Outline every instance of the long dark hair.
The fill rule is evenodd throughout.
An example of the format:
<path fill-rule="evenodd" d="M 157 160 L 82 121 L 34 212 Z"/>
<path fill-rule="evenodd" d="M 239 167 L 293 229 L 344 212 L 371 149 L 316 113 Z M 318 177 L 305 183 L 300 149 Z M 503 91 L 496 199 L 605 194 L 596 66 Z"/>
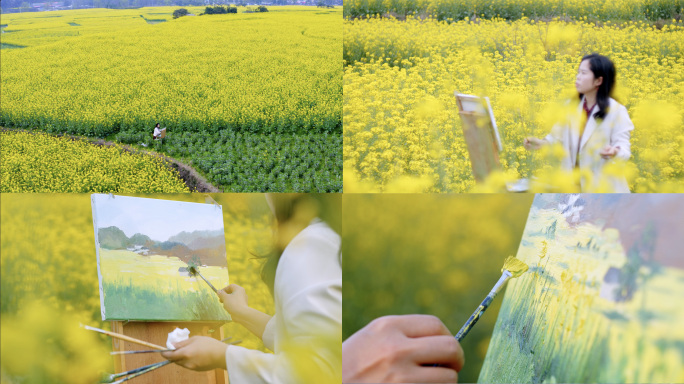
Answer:
<path fill-rule="evenodd" d="M 603 80 L 597 91 L 596 102 L 599 109 L 594 115 L 594 118 L 603 119 L 607 113 L 609 102 L 615 82 L 616 71 L 613 62 L 605 56 L 596 53 L 592 53 L 583 57 L 581 61 L 588 60 L 590 68 L 596 78 L 602 77 Z M 584 95 L 580 93 L 579 97 L 580 101 Z"/>
<path fill-rule="evenodd" d="M 275 219 L 277 224 L 285 223 L 292 219 L 300 207 L 308 202 L 313 202 L 316 204 L 317 216 L 328 224 L 329 227 L 339 234 L 341 234 L 341 194 L 335 194 L 323 193 L 321 194 L 311 193 L 305 194 L 272 194 L 271 197 Z M 261 277 L 268 287 L 272 295 L 274 295 L 274 285 L 276 272 L 279 261 L 284 249 L 275 248 L 271 253 L 260 257 L 266 259 L 261 271 Z"/>

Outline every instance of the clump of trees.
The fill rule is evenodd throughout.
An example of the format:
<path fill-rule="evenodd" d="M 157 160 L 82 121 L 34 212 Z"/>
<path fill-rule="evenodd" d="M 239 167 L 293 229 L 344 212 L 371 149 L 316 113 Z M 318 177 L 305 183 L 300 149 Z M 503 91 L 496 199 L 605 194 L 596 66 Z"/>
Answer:
<path fill-rule="evenodd" d="M 185 16 L 189 14 L 188 10 L 184 8 L 182 8 L 175 10 L 173 13 L 173 18 L 175 19 L 180 17 Z"/>
<path fill-rule="evenodd" d="M 264 12 L 268 12 L 268 9 L 264 6 L 258 6 L 258 7 L 254 9 L 250 7 L 247 7 L 247 9 L 245 12 L 245 13 Z"/>
<path fill-rule="evenodd" d="M 229 7 L 222 6 L 218 5 L 220 6 L 208 6 L 205 8 L 205 12 L 202 14 L 222 14 L 233 13 L 237 13 L 237 7 L 227 6 Z"/>

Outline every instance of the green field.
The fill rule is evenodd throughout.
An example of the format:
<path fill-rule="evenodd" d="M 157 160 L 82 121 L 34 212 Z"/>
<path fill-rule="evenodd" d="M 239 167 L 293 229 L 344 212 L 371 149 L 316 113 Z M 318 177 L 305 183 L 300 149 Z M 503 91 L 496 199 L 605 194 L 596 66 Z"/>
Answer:
<path fill-rule="evenodd" d="M 0 126 L 112 139 L 131 145 L 152 144 L 151 133 L 156 122 L 167 128 L 168 135 L 163 144 L 154 148 L 194 166 L 213 183 L 225 191 L 305 191 L 332 192 L 342 190 L 342 10 L 307 7 L 273 7 L 266 13 L 189 16 L 173 19 L 171 14 L 178 7 L 161 7 L 123 10 L 96 9 L 3 15 L 1 82 L 3 93 Z M 200 14 L 202 8 L 189 8 L 190 13 Z"/>

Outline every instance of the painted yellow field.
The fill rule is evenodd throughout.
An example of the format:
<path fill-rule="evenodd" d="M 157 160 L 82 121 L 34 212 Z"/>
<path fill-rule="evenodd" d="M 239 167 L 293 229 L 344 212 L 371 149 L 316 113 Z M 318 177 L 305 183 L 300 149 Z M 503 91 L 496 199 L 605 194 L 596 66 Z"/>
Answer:
<path fill-rule="evenodd" d="M 684 318 L 684 307 L 680 292 L 684 291 L 684 270 L 652 264 L 644 251 L 625 250 L 621 244 L 619 231 L 599 223 L 570 224 L 558 209 L 537 209 L 533 207 L 517 257 L 530 266 L 530 271 L 509 284 L 479 382 L 612 382 L 645 383 L 680 382 L 684 379 L 684 328 L 679 326 Z M 621 276 L 612 282 L 610 274 Z"/>
<path fill-rule="evenodd" d="M 117 283 L 123 283 L 132 282 L 134 286 L 152 288 L 161 293 L 170 293 L 180 290 L 194 292 L 208 290 L 208 285 L 199 277 L 185 276 L 179 272 L 179 268 L 187 267 L 187 264 L 176 257 L 169 257 L 161 255 L 142 256 L 134 252 L 123 250 L 109 250 L 100 248 L 102 277 L 106 282 Z M 229 284 L 229 274 L 227 268 L 212 266 L 200 267 L 200 273 L 218 289 L 220 289 Z"/>

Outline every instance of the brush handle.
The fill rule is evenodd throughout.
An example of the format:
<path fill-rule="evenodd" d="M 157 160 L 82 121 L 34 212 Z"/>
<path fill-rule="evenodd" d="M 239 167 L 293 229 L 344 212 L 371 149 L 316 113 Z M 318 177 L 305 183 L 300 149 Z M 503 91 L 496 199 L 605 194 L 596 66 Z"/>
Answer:
<path fill-rule="evenodd" d="M 175 351 L 172 349 L 168 349 L 160 350 L 156 349 L 154 350 L 143 350 L 123 351 L 116 351 L 110 352 L 110 355 L 117 355 L 130 354 L 151 353 L 157 353 L 169 351 Z"/>
<path fill-rule="evenodd" d="M 155 363 L 138 368 L 134 369 L 124 372 L 109 375 L 107 379 L 102 381 L 104 382 L 102 383 L 111 383 L 115 380 L 121 378 L 121 377 L 133 374 L 138 373 L 158 365 L 162 363 L 163 362 L 157 362 L 159 363 Z"/>
<path fill-rule="evenodd" d="M 204 277 L 202 274 L 197 271 L 198 275 L 208 284 L 215 293 L 217 293 L 217 289 L 205 278 Z"/>
<path fill-rule="evenodd" d="M 456 340 L 460 342 L 468 333 L 476 323 L 484 312 L 489 306 L 493 300 L 494 296 L 490 294 L 485 298 L 475 312 L 474 312 L 455 336 Z"/>
<path fill-rule="evenodd" d="M 112 337 L 120 339 L 131 342 L 137 344 L 142 345 L 159 350 L 165 350 L 169 348 L 164 347 L 137 339 L 121 334 L 104 330 L 89 326 L 85 325 L 84 326 L 85 329 L 94 331 L 108 335 Z"/>
<path fill-rule="evenodd" d="M 130 376 L 112 383 L 113 384 L 119 384 L 136 377 L 151 371 L 172 363 L 171 359 L 163 362 L 157 363 L 142 367 L 129 371 L 110 376 L 110 381 L 119 377 L 130 375 Z M 238 340 L 233 342 L 227 343 L 229 345 L 239 344 L 243 340 Z M 233 337 L 230 337 L 223 340 L 223 341 L 231 339 Z"/>
<path fill-rule="evenodd" d="M 139 376 L 172 363 L 172 361 L 168 360 L 166 361 L 154 364 L 150 366 L 144 367 L 145 369 L 136 373 L 134 373 L 127 377 L 117 381 L 112 384 L 119 384 Z"/>

